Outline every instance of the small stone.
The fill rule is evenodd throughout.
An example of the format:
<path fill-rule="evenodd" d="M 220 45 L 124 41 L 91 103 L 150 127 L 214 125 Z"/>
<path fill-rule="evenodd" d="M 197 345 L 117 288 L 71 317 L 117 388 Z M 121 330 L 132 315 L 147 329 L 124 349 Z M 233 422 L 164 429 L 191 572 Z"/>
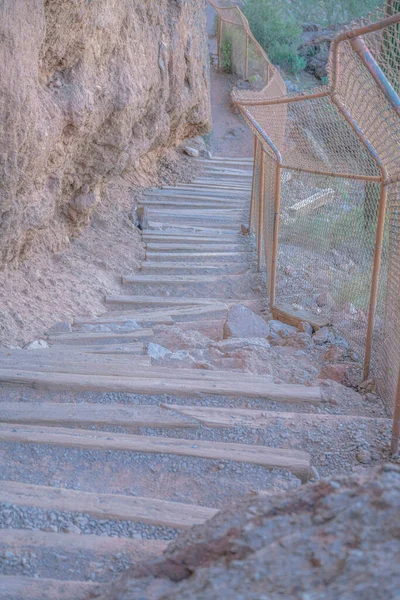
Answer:
<path fill-rule="evenodd" d="M 243 224 L 241 226 L 241 233 L 244 235 L 248 235 L 249 233 L 249 228 Z"/>
<path fill-rule="evenodd" d="M 320 345 L 330 342 L 334 342 L 334 336 L 330 330 L 326 327 L 323 327 L 317 331 L 313 336 L 313 340 L 315 344 Z"/>
<path fill-rule="evenodd" d="M 368 464 L 371 462 L 372 458 L 371 453 L 367 450 L 363 448 L 358 451 L 358 452 L 356 456 L 357 460 L 362 464 Z"/>
<path fill-rule="evenodd" d="M 331 346 L 326 352 L 324 357 L 326 361 L 331 362 L 335 362 L 339 360 L 344 356 L 345 352 L 343 349 L 337 346 Z"/>
<path fill-rule="evenodd" d="M 332 296 L 327 292 L 322 292 L 324 293 L 319 294 L 316 299 L 316 304 L 320 307 L 326 307 L 324 306 L 332 307 L 334 303 Z"/>
<path fill-rule="evenodd" d="M 200 154 L 198 149 L 188 146 L 184 146 L 183 149 L 184 153 L 191 157 L 197 158 Z"/>
<path fill-rule="evenodd" d="M 344 363 L 337 364 L 325 365 L 321 370 L 318 377 L 320 379 L 329 379 L 345 385 L 348 383 L 348 372 L 349 364 Z"/>
<path fill-rule="evenodd" d="M 270 320 L 268 323 L 271 333 L 279 335 L 282 338 L 286 338 L 294 336 L 298 333 L 297 328 L 286 324 L 278 320 Z"/>
<path fill-rule="evenodd" d="M 211 160 L 213 156 L 211 152 L 209 150 L 205 150 L 204 153 L 205 158 L 209 159 L 210 160 Z"/>
<path fill-rule="evenodd" d="M 25 348 L 28 350 L 36 350 L 40 349 L 49 348 L 49 347 L 48 343 L 44 340 L 36 340 L 26 345 Z"/>
<path fill-rule="evenodd" d="M 166 356 L 171 355 L 171 353 L 168 349 L 163 347 L 158 344 L 151 342 L 148 344 L 148 348 L 147 352 L 150 357 L 155 360 L 157 360 L 161 358 L 165 358 Z"/>
<path fill-rule="evenodd" d="M 306 333 L 311 336 L 313 335 L 313 329 L 311 325 L 307 322 L 306 321 L 302 321 L 298 326 L 298 331 L 301 332 Z"/>
<path fill-rule="evenodd" d="M 348 302 L 343 305 L 343 311 L 347 314 L 351 315 L 355 315 L 357 314 L 357 310 L 355 306 L 352 303 Z"/>
<path fill-rule="evenodd" d="M 64 531 L 66 532 L 64 533 L 71 534 L 80 535 L 81 533 L 81 531 L 79 527 L 75 525 L 69 525 Z"/>

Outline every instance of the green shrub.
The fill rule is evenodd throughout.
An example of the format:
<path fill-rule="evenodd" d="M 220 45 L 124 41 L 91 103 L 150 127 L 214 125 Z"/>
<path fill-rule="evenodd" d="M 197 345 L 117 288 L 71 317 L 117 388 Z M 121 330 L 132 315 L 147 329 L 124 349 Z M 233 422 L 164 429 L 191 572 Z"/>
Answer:
<path fill-rule="evenodd" d="M 292 15 L 288 13 L 283 3 L 279 3 L 274 0 L 247 0 L 243 10 L 249 22 L 250 27 L 257 40 L 266 51 L 272 63 L 284 66 L 295 72 L 305 68 L 305 63 L 304 59 L 299 58 L 297 52 L 302 32 L 301 26 Z"/>
<path fill-rule="evenodd" d="M 220 53 L 221 51 L 221 58 L 222 66 L 223 70 L 228 73 L 232 73 L 232 37 L 229 33 L 225 33 L 222 39 Z"/>

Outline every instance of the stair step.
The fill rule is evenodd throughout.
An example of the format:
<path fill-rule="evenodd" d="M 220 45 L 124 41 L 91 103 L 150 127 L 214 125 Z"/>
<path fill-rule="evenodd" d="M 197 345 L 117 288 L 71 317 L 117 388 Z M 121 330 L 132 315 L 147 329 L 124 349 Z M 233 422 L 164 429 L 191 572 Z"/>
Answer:
<path fill-rule="evenodd" d="M 144 372 L 143 377 L 117 377 L 109 376 L 53 373 L 7 369 L 0 369 L 0 383 L 8 385 L 24 385 L 38 389 L 58 390 L 82 392 L 86 391 L 109 392 L 118 392 L 147 395 L 154 394 L 173 394 L 177 396 L 194 396 L 207 394 L 214 395 L 255 398 L 282 402 L 319 404 L 321 400 L 321 393 L 320 388 L 289 384 L 274 384 L 266 380 L 262 383 L 251 374 L 243 374 L 240 381 L 230 377 L 231 373 L 225 373 L 225 380 L 217 381 L 211 378 L 195 379 L 175 378 L 167 376 L 170 370 L 159 378 L 149 378 Z"/>
<path fill-rule="evenodd" d="M 211 190 L 201 193 L 192 190 L 185 193 L 183 190 L 177 190 L 175 191 L 161 194 L 153 192 L 147 192 L 139 202 L 143 205 L 146 206 L 148 202 L 156 204 L 160 202 L 165 202 L 167 205 L 171 199 L 183 206 L 185 206 L 193 202 L 200 203 L 205 202 L 210 203 L 214 206 L 223 207 L 231 204 L 235 207 L 238 206 L 246 209 L 249 201 L 243 198 L 243 194 L 239 193 L 223 194 L 219 196 Z"/>
<path fill-rule="evenodd" d="M 68 425 L 97 425 L 117 427 L 125 427 L 174 428 L 193 428 L 198 427 L 198 422 L 189 417 L 177 414 L 155 405 L 148 405 L 130 406 L 114 404 L 110 405 L 71 403 L 51 403 L 41 402 L 32 404 L 28 402 L 1 402 L 0 422 L 9 423 Z"/>
<path fill-rule="evenodd" d="M 150 321 L 154 317 L 169 317 L 175 322 L 179 322 L 185 319 L 185 317 L 190 317 L 197 316 L 199 321 L 203 317 L 210 318 L 217 315 L 225 319 L 229 307 L 224 303 L 218 303 L 216 299 L 214 304 L 202 306 L 184 306 L 176 308 L 172 306 L 161 309 L 156 309 L 152 312 L 125 311 L 121 313 L 112 311 L 101 316 L 97 317 L 76 317 L 73 323 L 77 325 L 84 324 L 106 324 L 110 322 L 122 322 L 128 319 L 136 320 L 140 318 L 145 321 Z"/>
<path fill-rule="evenodd" d="M 137 339 L 150 339 L 153 337 L 154 333 L 152 329 L 143 328 L 129 333 L 120 334 L 112 332 L 109 333 L 105 332 L 98 333 L 94 332 L 84 332 L 62 333 L 58 334 L 54 333 L 49 336 L 49 339 L 52 344 L 74 344 L 87 343 L 94 344 L 104 342 L 108 343 L 117 342 L 122 343 L 135 341 Z"/>
<path fill-rule="evenodd" d="M 134 522 L 140 522 L 157 526 L 166 526 L 179 529 L 184 529 L 203 522 L 216 514 L 218 510 L 201 506 L 141 497 L 98 493 L 84 492 L 63 488 L 56 488 L 22 483 L 11 481 L 2 481 L 0 488 L 0 502 L 8 503 L 28 507 L 35 507 L 46 510 L 54 510 L 79 513 L 86 513 L 96 518 L 115 520 L 124 520 Z"/>
<path fill-rule="evenodd" d="M 245 253 L 254 252 L 251 248 L 246 247 L 242 248 L 237 244 L 233 245 L 227 244 L 199 243 L 197 244 L 197 249 L 203 248 L 208 253 L 213 252 L 226 254 L 228 252 L 236 252 Z M 151 242 L 146 244 L 146 256 L 148 252 L 177 252 L 182 251 L 186 252 L 190 249 L 190 245 L 175 242 L 163 243 L 153 243 Z"/>
<path fill-rule="evenodd" d="M 129 376 L 133 373 L 142 373 L 145 368 L 151 366 L 151 360 L 149 356 L 143 356 L 144 361 L 133 361 L 129 364 L 101 363 L 79 362 L 79 355 L 76 355 L 75 361 L 62 359 L 57 357 L 41 359 L 34 358 L 22 360 L 21 359 L 5 360 L 0 360 L 0 369 L 15 369 L 27 371 L 50 372 L 65 373 L 88 374 L 92 375 Z M 1 421 L 2 415 L 0 416 Z"/>
<path fill-rule="evenodd" d="M 86 534 L 80 535 L 79 534 L 48 532 L 38 530 L 16 529 L 2 529 L 0 539 L 0 549 L 3 547 L 19 557 L 27 554 L 36 553 L 52 554 L 57 558 L 61 553 L 63 562 L 70 555 L 80 567 L 83 562 L 100 561 L 110 559 L 117 554 L 122 554 L 132 564 L 159 556 L 167 548 L 167 543 L 161 540 L 138 540 Z M 40 571 L 46 567 L 42 566 Z"/>
<path fill-rule="evenodd" d="M 310 425 L 317 423 L 321 425 L 331 422 L 338 423 L 354 423 L 356 418 L 357 423 L 383 422 L 381 423 L 390 422 L 390 419 L 371 417 L 361 417 L 361 416 L 316 413 L 305 413 L 281 412 L 252 409 L 212 407 L 166 404 L 161 404 L 164 408 L 192 418 L 206 426 L 212 428 L 229 428 L 237 426 L 259 429 L 265 429 L 274 425 L 277 420 L 284 421 L 291 421 L 300 426 L 304 425 L 305 429 L 309 429 Z"/>
<path fill-rule="evenodd" d="M 16 428 L 0 424 L 0 441 L 24 443 L 42 444 L 75 448 L 83 448 L 89 450 L 114 450 L 156 454 L 167 454 L 216 460 L 228 460 L 259 465 L 268 469 L 279 468 L 289 470 L 303 481 L 308 479 L 310 467 L 309 456 L 305 452 L 294 450 L 275 448 L 267 446 L 180 439 L 125 434 L 54 427 L 44 427 L 21 425 Z"/>
<path fill-rule="evenodd" d="M 182 207 L 201 210 L 201 209 L 205 210 L 210 208 L 214 208 L 217 206 L 221 206 L 221 208 L 234 209 L 236 208 L 243 209 L 243 202 L 231 201 L 229 203 L 225 201 L 221 202 L 209 201 L 197 201 L 182 199 L 183 200 L 173 199 L 169 200 L 161 196 L 159 200 L 149 198 L 141 200 L 140 203 L 146 207 L 151 207 L 155 206 L 160 207 L 171 207 L 178 208 Z"/>
<path fill-rule="evenodd" d="M 192 187 L 186 186 L 188 187 L 173 187 L 154 190 L 145 193 L 143 197 L 157 197 L 171 198 L 175 197 L 182 198 L 207 198 L 213 201 L 214 197 L 219 198 L 220 202 L 236 200 L 241 202 L 244 208 L 246 204 L 246 197 L 248 191 L 233 189 L 229 190 L 219 189 L 212 186 L 210 187 L 198 186 Z"/>
<path fill-rule="evenodd" d="M 0 575 L 0 600 L 87 600 L 90 593 L 94 593 L 99 589 L 99 585 L 94 583 L 74 581 L 61 581 L 50 579 L 39 579 L 21 576 L 12 576 Z"/>
<path fill-rule="evenodd" d="M 203 306 L 212 306 L 224 304 L 228 307 L 237 304 L 241 304 L 249 306 L 252 306 L 258 302 L 253 300 L 236 298 L 226 299 L 204 298 L 197 297 L 193 298 L 182 298 L 163 296 L 117 295 L 119 296 L 110 296 L 106 298 L 106 302 L 112 304 L 114 303 L 119 304 L 140 305 L 149 306 L 153 305 L 166 306 L 185 306 L 189 307 L 190 305 Z"/>
<path fill-rule="evenodd" d="M 193 234 L 189 232 L 188 233 L 180 234 L 164 232 L 147 231 L 143 233 L 142 237 L 145 242 L 154 242 L 155 240 L 177 242 L 184 244 L 188 244 L 192 245 L 202 243 L 218 243 L 222 244 L 229 243 L 233 244 L 234 243 L 243 242 L 243 237 L 238 234 L 230 235 L 221 235 L 217 233 L 205 235 L 203 234 Z"/>
<path fill-rule="evenodd" d="M 185 223 L 176 223 L 176 220 L 173 219 L 170 221 L 166 220 L 162 222 L 158 221 L 153 221 L 149 220 L 148 223 L 149 228 L 155 230 L 162 229 L 163 227 L 167 227 L 173 229 L 192 230 L 194 229 L 200 231 L 212 230 L 216 230 L 229 233 L 236 232 L 240 229 L 240 222 L 229 224 L 231 223 L 226 223 L 222 224 L 217 222 L 212 222 L 208 221 L 205 225 Z"/>
<path fill-rule="evenodd" d="M 232 260 L 239 261 L 240 259 L 247 260 L 252 257 L 251 252 L 228 251 L 210 252 L 200 252 L 196 251 L 190 252 L 172 252 L 174 251 L 155 252 L 149 251 L 146 256 L 152 261 L 162 260 L 166 259 L 166 260 L 175 258 L 179 260 L 187 260 L 196 259 L 197 261 L 200 259 L 225 259 L 225 262 L 234 261 Z"/>
<path fill-rule="evenodd" d="M 235 269 L 235 265 L 227 265 L 223 264 L 219 265 L 205 264 L 193 264 L 189 263 L 185 264 L 181 264 L 176 262 L 159 262 L 145 261 L 142 265 L 141 273 L 143 273 L 151 271 L 164 272 L 167 270 L 172 270 L 178 273 L 184 271 L 188 271 L 202 272 L 211 274 L 215 273 L 236 274 L 245 274 L 250 270 L 243 266 L 238 265 Z"/>
<path fill-rule="evenodd" d="M 188 285 L 189 284 L 201 284 L 214 283 L 222 281 L 222 276 L 196 275 L 139 275 L 135 276 L 125 276 L 121 279 L 123 284 L 145 284 L 149 285 L 172 284 Z"/>

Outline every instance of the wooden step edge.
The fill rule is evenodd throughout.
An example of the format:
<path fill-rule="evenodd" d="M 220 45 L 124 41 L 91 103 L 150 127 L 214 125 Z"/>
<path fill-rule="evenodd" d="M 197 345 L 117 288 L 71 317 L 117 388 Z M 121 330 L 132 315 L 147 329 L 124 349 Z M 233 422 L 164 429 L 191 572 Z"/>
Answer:
<path fill-rule="evenodd" d="M 214 460 L 231 460 L 237 462 L 260 465 L 268 469 L 279 468 L 289 470 L 304 481 L 308 479 L 310 467 L 309 455 L 302 451 L 277 448 L 267 446 L 193 440 L 144 436 L 88 430 L 68 429 L 57 427 L 33 426 L 19 425 L 15 427 L 0 424 L 0 441 L 22 443 L 41 444 L 91 450 L 127 451 L 140 453 L 165 454 Z"/>
<path fill-rule="evenodd" d="M 236 380 L 230 381 L 228 372 L 226 381 L 173 379 L 166 376 L 161 378 L 135 377 L 130 378 L 109 376 L 34 372 L 5 369 L 0 369 L 0 384 L 15 386 L 23 385 L 37 389 L 43 389 L 81 392 L 92 391 L 101 393 L 112 392 L 130 393 L 142 395 L 163 394 L 172 394 L 180 397 L 201 396 L 205 394 L 235 397 L 257 398 L 267 401 L 277 401 L 295 404 L 300 403 L 320 404 L 322 400 L 320 387 L 309 387 L 291 384 L 284 384 L 260 383 L 251 379 L 251 377 L 244 378 L 242 383 Z"/>
<path fill-rule="evenodd" d="M 198 307 L 191 306 L 185 307 L 166 307 L 159 309 L 154 309 L 154 314 L 167 314 L 173 323 L 178 322 L 180 318 L 192 315 L 202 317 L 214 314 L 222 313 L 226 315 L 229 307 L 224 303 L 215 304 Z M 103 316 L 93 317 L 76 317 L 74 320 L 74 325 L 91 324 L 105 324 L 109 322 L 122 322 L 128 320 L 126 316 L 116 311 L 112 311 Z M 136 320 L 136 318 L 139 313 L 127 310 L 126 313 L 132 320 Z M 149 323 L 153 313 L 145 313 L 144 320 L 148 319 Z"/>
<path fill-rule="evenodd" d="M 330 318 L 319 315 L 315 315 L 309 311 L 303 310 L 296 310 L 289 304 L 282 303 L 272 307 L 271 311 L 273 318 L 289 325 L 297 327 L 302 322 L 307 322 L 316 330 L 333 324 Z"/>
<path fill-rule="evenodd" d="M 106 302 L 110 303 L 115 302 L 120 303 L 152 305 L 158 304 L 165 305 L 188 306 L 213 306 L 223 304 L 227 306 L 231 306 L 235 304 L 253 305 L 253 306 L 258 304 L 258 300 L 233 298 L 234 299 L 202 298 L 203 297 L 193 298 L 165 297 L 163 296 L 143 296 L 119 295 L 117 296 L 107 296 Z"/>
<path fill-rule="evenodd" d="M 177 529 L 185 529 L 204 522 L 215 515 L 218 511 L 212 508 L 144 497 L 78 491 L 64 488 L 55 488 L 2 480 L 0 488 L 0 501 L 20 506 L 26 506 L 35 507 L 46 510 L 89 514 L 95 518 L 146 523 L 155 526 L 165 526 Z"/>
<path fill-rule="evenodd" d="M 179 415 L 155 405 L 141 405 L 129 406 L 118 404 L 106 405 L 98 404 L 31 402 L 1 402 L 0 407 L 0 424 L 14 423 L 22 425 L 65 426 L 72 425 L 77 427 L 87 425 L 133 428 L 143 427 L 152 428 L 181 428 L 188 429 L 198 427 L 199 421 L 184 415 Z"/>
<path fill-rule="evenodd" d="M 366 417 L 358 415 L 347 415 L 323 413 L 307 413 L 279 412 L 266 410 L 216 407 L 211 407 L 168 404 L 164 403 L 160 405 L 164 408 L 184 415 L 192 418 L 206 426 L 212 428 L 231 428 L 237 425 L 250 428 L 260 428 L 264 429 L 272 424 L 277 420 L 288 421 L 292 421 L 298 424 L 317 423 L 325 424 L 330 422 L 333 423 L 360 423 L 362 422 L 368 424 L 373 422 L 390 423 L 390 418 L 384 418 Z"/>
<path fill-rule="evenodd" d="M 36 548 L 47 550 L 63 550 L 67 552 L 80 552 L 89 551 L 101 556 L 111 555 L 117 553 L 123 553 L 129 555 L 132 562 L 139 561 L 151 556 L 159 556 L 166 548 L 168 543 L 161 540 L 137 540 L 129 538 L 101 536 L 90 534 L 75 534 L 23 529 L 0 529 L 0 547 L 7 545 L 7 548 L 17 555 L 25 553 Z"/>
<path fill-rule="evenodd" d="M 75 331 L 70 333 L 53 333 L 48 336 L 49 342 L 70 341 L 90 341 L 113 340 L 119 341 L 119 343 L 124 342 L 134 341 L 138 339 L 146 339 L 154 337 L 154 331 L 149 328 L 143 328 L 127 333 L 101 332 L 79 332 Z"/>
<path fill-rule="evenodd" d="M 0 575 L 0 600 L 87 600 L 90 594 L 95 593 L 101 589 L 101 584 L 79 581 L 66 581 L 50 579 L 39 579 L 21 576 Z"/>

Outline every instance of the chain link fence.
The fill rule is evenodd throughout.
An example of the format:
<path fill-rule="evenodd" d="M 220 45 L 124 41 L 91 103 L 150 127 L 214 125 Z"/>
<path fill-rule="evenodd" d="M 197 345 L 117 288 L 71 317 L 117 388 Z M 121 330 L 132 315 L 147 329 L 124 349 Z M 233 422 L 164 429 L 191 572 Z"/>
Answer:
<path fill-rule="evenodd" d="M 286 90 L 284 82 L 279 73 L 270 61 L 265 51 L 253 35 L 246 18 L 238 6 L 233 5 L 232 1 L 218 0 L 209 0 L 210 5 L 215 9 L 218 17 L 217 33 L 218 67 L 233 73 L 239 78 L 251 81 L 254 87 L 264 88 L 273 78 L 279 94 L 280 88 L 284 94 Z"/>
<path fill-rule="evenodd" d="M 266 267 L 271 310 L 290 318 L 305 313 L 331 325 L 349 342 L 353 356 L 363 362 L 360 380 L 375 385 L 394 421 L 392 450 L 397 450 L 400 430 L 400 100 L 398 95 L 400 84 L 400 0 L 388 0 L 386 6 L 341 33 L 331 45 L 329 61 L 329 82 L 311 93 L 287 95 L 285 85 L 279 71 L 272 66 L 263 50 L 248 52 L 249 39 L 254 40 L 246 20 L 238 7 L 219 6 L 212 0 L 219 16 L 219 56 L 223 56 L 225 39 L 229 39 L 232 71 L 240 77 L 248 77 L 251 70 L 263 78 L 263 88 L 248 90 L 234 88 L 233 99 L 255 135 L 255 162 L 250 215 L 250 230 L 256 236 L 259 268 Z M 249 55 L 257 57 L 257 67 L 253 66 Z"/>

